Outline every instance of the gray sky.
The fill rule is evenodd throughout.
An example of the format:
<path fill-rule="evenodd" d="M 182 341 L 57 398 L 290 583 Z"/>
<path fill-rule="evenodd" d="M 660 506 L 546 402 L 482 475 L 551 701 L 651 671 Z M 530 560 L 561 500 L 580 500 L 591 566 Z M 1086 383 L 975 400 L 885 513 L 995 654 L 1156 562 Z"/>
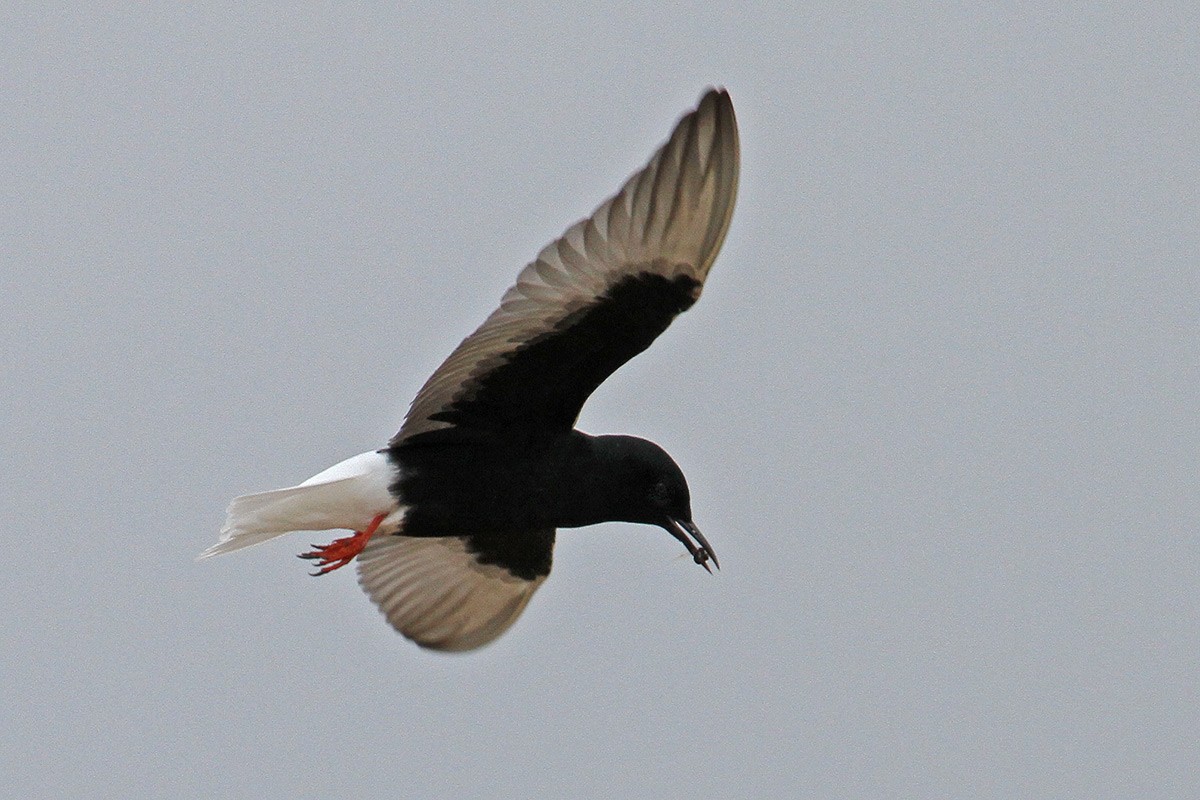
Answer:
<path fill-rule="evenodd" d="M 13 797 L 458 797 L 1183 798 L 1195 791 L 1200 753 L 1200 503 L 1195 486 L 1200 392 L 1200 38 L 1196 4 L 1106 4 L 1101 11 L 1047 11 L 1044 3 L 747 7 L 746 3 L 595 10 L 507 4 L 429 12 L 321 9 L 4 13 L 0 22 L 0 357 L 6 577 L 0 584 L 0 761 Z M 458 658 L 423 652 L 391 631 L 345 571 L 314 581 L 294 555 L 315 539 L 294 537 L 199 565 L 233 495 L 290 484 L 388 439 L 420 383 L 494 305 L 524 263 L 637 169 L 709 83 L 729 87 L 740 117 L 744 158 L 739 208 L 701 303 L 596 394 L 580 421 L 585 431 L 642 434 L 667 448 L 689 475 L 696 517 L 724 565 L 710 578 L 661 530 L 614 524 L 562 534 L 552 575 L 515 628 L 489 649 Z"/>

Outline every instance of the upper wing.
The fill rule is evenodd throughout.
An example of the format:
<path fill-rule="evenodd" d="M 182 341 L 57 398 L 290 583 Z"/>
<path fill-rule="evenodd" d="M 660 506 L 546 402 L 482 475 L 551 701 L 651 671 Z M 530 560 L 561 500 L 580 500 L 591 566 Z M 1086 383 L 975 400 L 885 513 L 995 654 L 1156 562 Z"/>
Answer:
<path fill-rule="evenodd" d="M 650 345 L 678 314 L 693 305 L 728 230 L 735 201 L 739 169 L 739 140 L 733 106 L 725 90 L 708 90 L 696 109 L 682 118 L 667 141 L 642 170 L 632 176 L 618 193 L 548 246 L 522 271 L 496 311 L 448 357 L 419 391 L 392 445 L 422 433 L 453 427 L 493 429 L 516 427 L 571 428 L 588 396 L 618 367 Z"/>

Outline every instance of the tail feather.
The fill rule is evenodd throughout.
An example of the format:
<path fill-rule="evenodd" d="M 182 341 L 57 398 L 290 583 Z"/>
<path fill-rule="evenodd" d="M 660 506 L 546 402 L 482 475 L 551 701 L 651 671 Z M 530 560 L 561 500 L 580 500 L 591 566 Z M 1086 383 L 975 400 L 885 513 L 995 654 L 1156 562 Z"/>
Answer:
<path fill-rule="evenodd" d="M 390 514 L 398 509 L 389 489 L 396 472 L 384 454 L 373 452 L 353 457 L 330 468 L 297 486 L 238 497 L 230 505 L 218 542 L 200 554 L 199 560 L 252 546 L 291 532 L 304 530 L 361 529 L 380 513 Z"/>

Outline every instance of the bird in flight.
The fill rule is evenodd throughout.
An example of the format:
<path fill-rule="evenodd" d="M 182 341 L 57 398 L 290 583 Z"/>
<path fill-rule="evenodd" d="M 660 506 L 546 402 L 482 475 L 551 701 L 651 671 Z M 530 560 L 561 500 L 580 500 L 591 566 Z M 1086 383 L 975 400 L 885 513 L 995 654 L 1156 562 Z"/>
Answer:
<path fill-rule="evenodd" d="M 713 550 L 692 520 L 689 489 L 682 471 L 664 450 L 648 440 L 626 436 L 591 436 L 573 428 L 584 402 L 611 373 L 653 343 L 677 315 L 694 304 L 725 237 L 734 208 L 739 172 L 738 132 L 732 102 L 724 90 L 712 89 L 683 117 L 651 160 L 591 215 L 572 226 L 522 270 L 493 313 L 455 349 L 418 392 L 398 433 L 381 449 L 349 458 L 293 487 L 238 497 L 231 503 L 218 542 L 200 554 L 204 558 L 237 550 L 295 531 L 346 529 L 354 533 L 303 554 L 324 575 L 356 559 L 360 585 L 396 630 L 422 647 L 447 651 L 473 650 L 495 640 L 514 623 L 550 571 L 556 530 L 619 521 L 660 526 L 681 542 L 699 566 L 718 566 Z"/>

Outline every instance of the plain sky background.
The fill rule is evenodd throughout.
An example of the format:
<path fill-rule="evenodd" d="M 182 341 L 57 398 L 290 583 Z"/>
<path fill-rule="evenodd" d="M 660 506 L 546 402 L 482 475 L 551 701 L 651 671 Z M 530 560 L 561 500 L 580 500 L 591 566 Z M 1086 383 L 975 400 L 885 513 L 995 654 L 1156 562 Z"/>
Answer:
<path fill-rule="evenodd" d="M 438 9 L 346 6 L 81 9 L 0 11 L 0 393 L 5 575 L 0 584 L 0 794 L 17 798 L 571 797 L 576 798 L 1187 798 L 1200 786 L 1200 425 L 1200 15 L 1195 4 L 725 4 L 606 6 L 439 4 Z M 554 573 L 510 634 L 466 657 L 425 653 L 391 631 L 345 570 L 315 581 L 294 554 L 330 535 L 294 537 L 199 565 L 233 495 L 291 484 L 390 437 L 422 380 L 486 314 L 536 250 L 620 186 L 710 83 L 729 87 L 740 118 L 743 162 L 739 207 L 702 301 L 595 395 L 579 422 L 585 431 L 639 434 L 663 444 L 689 475 L 696 517 L 724 565 L 710 578 L 662 530 L 613 524 L 560 535 Z"/>

